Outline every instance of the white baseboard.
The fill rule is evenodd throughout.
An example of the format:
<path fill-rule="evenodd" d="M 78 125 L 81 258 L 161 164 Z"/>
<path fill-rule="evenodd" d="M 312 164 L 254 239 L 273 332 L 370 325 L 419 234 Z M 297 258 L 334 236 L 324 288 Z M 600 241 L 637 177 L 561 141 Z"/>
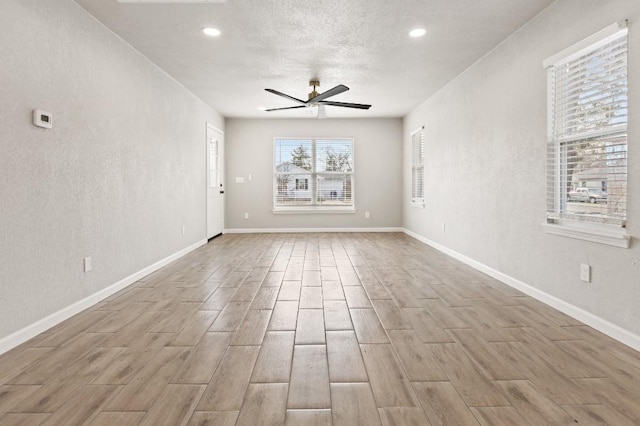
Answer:
<path fill-rule="evenodd" d="M 404 232 L 403 227 L 382 227 L 378 228 L 247 228 L 225 229 L 223 233 L 294 233 L 379 233 Z"/>
<path fill-rule="evenodd" d="M 207 243 L 206 239 L 197 242 L 121 280 L 114 284 L 91 295 L 64 308 L 26 327 L 0 339 L 0 355 L 21 344 L 56 325 L 90 307 L 134 283 L 145 276 L 180 258 Z"/>
<path fill-rule="evenodd" d="M 404 233 L 484 273 L 564 313 L 579 321 L 580 321 L 632 348 L 640 351 L 640 336 L 578 307 L 501 272 L 424 237 L 404 228 Z"/>

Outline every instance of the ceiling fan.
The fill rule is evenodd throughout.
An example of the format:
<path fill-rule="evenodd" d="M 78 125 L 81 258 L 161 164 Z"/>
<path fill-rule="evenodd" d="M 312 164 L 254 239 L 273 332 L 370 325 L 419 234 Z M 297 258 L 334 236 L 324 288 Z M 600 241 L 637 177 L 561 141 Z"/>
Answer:
<path fill-rule="evenodd" d="M 323 93 L 318 93 L 315 88 L 320 86 L 319 80 L 311 80 L 308 84 L 313 87 L 312 92 L 308 94 L 308 100 L 305 101 L 272 89 L 264 89 L 269 92 L 293 101 L 299 104 L 294 106 L 288 107 L 267 109 L 264 111 L 273 111 L 295 109 L 301 108 L 318 107 L 318 118 L 324 118 L 324 106 L 332 106 L 368 110 L 372 105 L 364 104 L 331 101 L 325 100 L 328 98 L 350 90 L 347 86 L 341 84 Z"/>

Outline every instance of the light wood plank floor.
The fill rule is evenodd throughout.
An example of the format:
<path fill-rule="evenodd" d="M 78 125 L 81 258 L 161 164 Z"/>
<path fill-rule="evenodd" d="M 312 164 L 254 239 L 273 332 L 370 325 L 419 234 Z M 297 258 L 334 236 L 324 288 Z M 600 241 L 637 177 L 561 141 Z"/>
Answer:
<path fill-rule="evenodd" d="M 0 357 L 0 425 L 54 425 L 206 425 L 485 425 L 640 424 L 640 354 L 569 317 L 402 234 L 263 234 L 259 235 L 225 235 Z"/>

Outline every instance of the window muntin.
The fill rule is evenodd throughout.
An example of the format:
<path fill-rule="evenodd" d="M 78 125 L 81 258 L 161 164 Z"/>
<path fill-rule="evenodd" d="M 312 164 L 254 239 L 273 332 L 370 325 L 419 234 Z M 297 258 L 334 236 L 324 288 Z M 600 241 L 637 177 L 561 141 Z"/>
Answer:
<path fill-rule="evenodd" d="M 580 50 L 557 60 L 548 67 L 549 95 L 549 119 L 547 197 L 547 215 L 550 220 L 568 219 L 624 226 L 626 218 L 627 194 L 627 110 L 628 106 L 627 89 L 627 31 L 625 27 Z M 579 197 L 579 188 L 598 190 L 605 196 L 599 197 Z"/>
<path fill-rule="evenodd" d="M 302 208 L 317 208 L 322 207 L 333 209 L 353 208 L 353 139 L 299 139 L 277 138 L 274 143 L 274 208 L 278 209 L 289 208 L 297 209 Z"/>
<path fill-rule="evenodd" d="M 424 205 L 424 151 L 425 147 L 424 136 L 424 126 L 422 128 L 414 132 L 411 137 L 412 138 L 411 189 L 412 187 L 411 200 L 412 204 L 419 205 Z"/>

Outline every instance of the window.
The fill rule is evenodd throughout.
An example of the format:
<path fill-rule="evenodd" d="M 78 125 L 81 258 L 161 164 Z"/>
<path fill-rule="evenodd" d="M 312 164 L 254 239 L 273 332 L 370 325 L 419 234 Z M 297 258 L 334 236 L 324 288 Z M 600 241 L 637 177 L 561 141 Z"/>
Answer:
<path fill-rule="evenodd" d="M 296 178 L 296 190 L 308 190 L 308 183 L 309 179 L 304 179 Z"/>
<path fill-rule="evenodd" d="M 548 71 L 548 105 L 547 222 L 551 224 L 573 223 L 583 226 L 599 225 L 614 225 L 619 228 L 625 226 L 627 201 L 627 32 L 626 25 L 616 24 L 547 60 L 544 64 Z"/>
<path fill-rule="evenodd" d="M 292 211 L 311 210 L 340 211 L 353 210 L 353 139 L 294 139 L 276 138 L 274 145 L 274 211 Z"/>
<path fill-rule="evenodd" d="M 424 127 L 423 127 L 412 134 L 412 170 L 411 168 L 412 176 L 412 185 L 411 204 L 417 206 L 424 206 L 424 150 L 425 146 L 424 139 Z"/>
<path fill-rule="evenodd" d="M 219 184 L 219 169 L 218 164 L 219 160 L 218 147 L 218 141 L 214 138 L 210 136 L 208 145 L 209 147 L 209 157 L 208 161 L 209 171 L 209 175 L 208 180 L 210 188 L 218 188 Z"/>

